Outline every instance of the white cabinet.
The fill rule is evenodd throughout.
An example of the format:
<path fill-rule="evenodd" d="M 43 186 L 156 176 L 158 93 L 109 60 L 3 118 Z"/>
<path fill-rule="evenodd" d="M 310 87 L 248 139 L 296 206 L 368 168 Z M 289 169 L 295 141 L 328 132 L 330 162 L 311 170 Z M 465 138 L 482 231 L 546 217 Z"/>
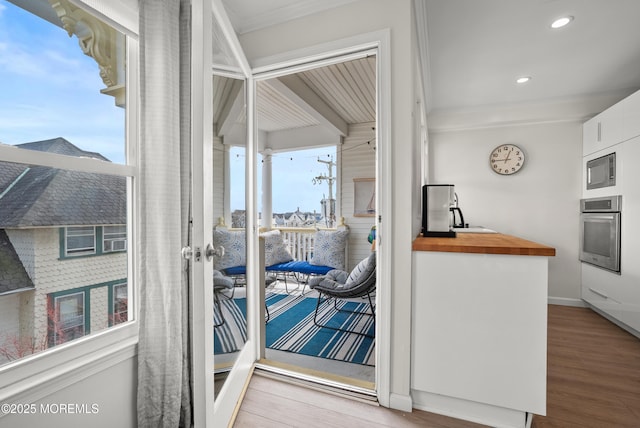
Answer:
<path fill-rule="evenodd" d="M 509 410 L 524 425 L 524 412 L 546 415 L 546 371 L 548 258 L 536 256 L 413 251 L 412 370 L 411 381 L 415 407 L 477 421 L 481 416 L 471 416 L 482 406 L 482 423 L 494 426 L 519 426 L 499 419 L 513 416 L 504 414 Z"/>
<path fill-rule="evenodd" d="M 640 136 L 640 90 L 620 102 L 622 106 L 622 141 L 626 141 L 635 137 Z"/>
<path fill-rule="evenodd" d="M 640 135 L 640 91 L 638 91 L 589 120 L 583 124 L 583 157 Z"/>
<path fill-rule="evenodd" d="M 640 169 L 637 165 L 640 161 L 640 135 L 604 150 L 583 157 L 583 171 L 587 161 L 613 151 L 616 151 L 616 186 L 586 191 L 583 178 L 583 197 L 598 197 L 618 194 L 622 195 L 621 228 L 621 273 L 617 274 L 582 263 L 582 299 L 594 306 L 634 334 L 640 336 L 640 264 L 637 259 L 640 252 L 640 195 Z"/>
<path fill-rule="evenodd" d="M 583 128 L 583 157 L 595 152 L 609 147 L 622 141 L 622 125 L 623 119 L 622 108 L 620 104 L 617 104 L 597 115 L 588 121 Z"/>

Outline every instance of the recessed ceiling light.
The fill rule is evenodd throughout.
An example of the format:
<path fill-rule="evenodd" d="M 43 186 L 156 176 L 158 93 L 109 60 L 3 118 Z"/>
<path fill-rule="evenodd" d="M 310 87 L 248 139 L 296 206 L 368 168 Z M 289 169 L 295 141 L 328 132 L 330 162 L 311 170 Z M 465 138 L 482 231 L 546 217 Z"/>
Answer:
<path fill-rule="evenodd" d="M 574 19 L 573 16 L 565 16 L 567 17 L 563 17 L 559 18 L 552 22 L 551 27 L 551 28 L 556 29 L 566 26 L 568 24 Z"/>
<path fill-rule="evenodd" d="M 532 79 L 531 78 L 530 76 L 524 76 L 516 79 L 516 83 L 521 84 L 528 82 Z"/>

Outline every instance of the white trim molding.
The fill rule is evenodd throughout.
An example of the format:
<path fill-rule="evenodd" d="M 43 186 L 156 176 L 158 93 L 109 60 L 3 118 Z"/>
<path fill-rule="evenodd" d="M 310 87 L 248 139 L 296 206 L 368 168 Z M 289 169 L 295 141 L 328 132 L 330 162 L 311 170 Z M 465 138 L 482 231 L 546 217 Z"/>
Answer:
<path fill-rule="evenodd" d="M 548 304 L 555 305 L 567 306 L 576 307 L 583 307 L 585 308 L 590 307 L 581 299 L 573 298 L 569 298 L 549 296 L 548 299 Z"/>

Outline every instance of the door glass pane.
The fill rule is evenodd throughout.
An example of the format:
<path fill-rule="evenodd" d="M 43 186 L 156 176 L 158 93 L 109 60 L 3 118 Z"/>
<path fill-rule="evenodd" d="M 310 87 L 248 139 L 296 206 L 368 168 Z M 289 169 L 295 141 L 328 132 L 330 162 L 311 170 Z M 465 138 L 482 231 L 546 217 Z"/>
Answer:
<path fill-rule="evenodd" d="M 216 371 L 216 389 L 221 386 L 227 373 L 233 365 L 247 338 L 246 311 L 246 265 L 245 192 L 245 174 L 230 174 L 231 164 L 236 171 L 238 165 L 244 165 L 246 144 L 245 101 L 245 80 L 213 74 L 214 141 L 213 160 L 213 214 L 215 227 L 213 239 L 215 248 L 224 247 L 225 255 L 214 258 L 214 305 L 214 347 Z"/>

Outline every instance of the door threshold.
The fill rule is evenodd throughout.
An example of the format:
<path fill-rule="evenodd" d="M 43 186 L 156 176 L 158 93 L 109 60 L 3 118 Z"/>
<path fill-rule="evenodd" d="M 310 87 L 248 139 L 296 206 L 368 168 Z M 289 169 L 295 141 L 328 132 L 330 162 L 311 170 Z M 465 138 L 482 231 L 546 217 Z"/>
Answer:
<path fill-rule="evenodd" d="M 337 395 L 344 396 L 373 405 L 379 405 L 377 399 L 374 383 L 302 367 L 267 359 L 260 359 L 255 366 L 255 374 L 295 384 L 302 385 L 309 388 Z"/>

